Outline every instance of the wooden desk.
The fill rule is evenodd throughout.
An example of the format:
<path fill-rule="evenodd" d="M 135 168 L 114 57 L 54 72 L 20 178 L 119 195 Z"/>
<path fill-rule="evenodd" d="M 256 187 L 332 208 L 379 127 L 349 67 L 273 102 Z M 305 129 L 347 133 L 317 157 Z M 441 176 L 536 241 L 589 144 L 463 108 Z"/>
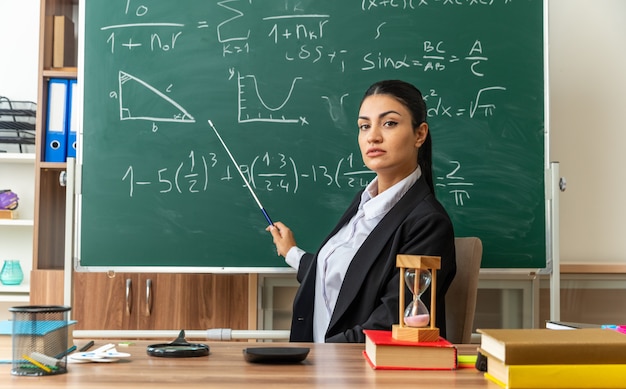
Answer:
<path fill-rule="evenodd" d="M 460 388 L 471 389 L 482 388 L 501 389 L 497 385 L 485 379 L 482 373 L 472 368 L 464 368 L 453 371 L 394 371 L 372 370 L 362 355 L 363 344 L 306 344 L 312 349 L 304 363 L 293 365 L 265 365 L 248 363 L 243 358 L 242 348 L 254 346 L 286 346 L 295 344 L 278 343 L 204 342 L 210 346 L 211 353 L 208 357 L 186 358 L 165 358 L 151 357 L 146 354 L 146 346 L 160 341 L 135 341 L 134 345 L 117 349 L 131 354 L 130 358 L 113 363 L 68 364 L 68 373 L 42 377 L 28 377 L 10 375 L 11 365 L 0 365 L 0 388 L 79 388 L 83 389 L 100 388 L 148 388 L 152 389 L 159 388 L 175 389 L 179 387 L 190 388 L 244 388 L 249 385 L 255 389 L 284 387 L 295 388 L 341 388 L 350 387 L 365 388 L 369 387 L 396 388 Z M 96 341 L 94 349 L 106 343 L 117 341 Z M 470 348 L 475 350 L 475 345 Z"/>

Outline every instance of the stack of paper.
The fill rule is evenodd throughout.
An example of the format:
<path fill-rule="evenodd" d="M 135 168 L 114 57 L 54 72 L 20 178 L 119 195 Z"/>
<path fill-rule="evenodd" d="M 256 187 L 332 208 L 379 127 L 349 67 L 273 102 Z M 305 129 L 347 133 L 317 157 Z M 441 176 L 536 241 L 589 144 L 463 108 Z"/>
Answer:
<path fill-rule="evenodd" d="M 545 329 L 477 329 L 482 334 L 479 352 L 487 357 L 487 378 L 506 388 L 567 388 L 571 389 L 584 388 L 624 388 L 626 384 L 626 335 L 610 329 L 585 328 L 568 331 Z"/>

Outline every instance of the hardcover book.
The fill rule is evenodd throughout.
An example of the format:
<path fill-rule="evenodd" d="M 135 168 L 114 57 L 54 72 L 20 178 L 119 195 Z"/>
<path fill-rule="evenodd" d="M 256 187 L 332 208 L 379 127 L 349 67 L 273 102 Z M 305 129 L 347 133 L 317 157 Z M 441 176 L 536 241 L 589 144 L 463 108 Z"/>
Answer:
<path fill-rule="evenodd" d="M 569 331 L 546 329 L 477 329 L 481 336 L 481 352 L 499 360 L 503 363 L 509 365 L 573 364 L 626 364 L 626 335 L 611 329 L 589 328 L 583 328 Z"/>
<path fill-rule="evenodd" d="M 366 337 L 364 355 L 366 359 L 373 369 L 418 370 L 451 370 L 457 368 L 457 351 L 453 344 L 441 337 L 437 341 L 429 342 L 417 342 L 403 341 L 392 338 L 392 332 L 379 330 L 363 330 Z"/>
<path fill-rule="evenodd" d="M 626 382 L 626 364 L 554 364 L 532 365 L 507 365 L 492 357 L 488 356 L 488 369 L 485 376 L 489 379 L 508 389 L 527 388 L 541 388 L 550 389 L 554 388 L 571 389 L 590 389 L 623 388 Z"/>

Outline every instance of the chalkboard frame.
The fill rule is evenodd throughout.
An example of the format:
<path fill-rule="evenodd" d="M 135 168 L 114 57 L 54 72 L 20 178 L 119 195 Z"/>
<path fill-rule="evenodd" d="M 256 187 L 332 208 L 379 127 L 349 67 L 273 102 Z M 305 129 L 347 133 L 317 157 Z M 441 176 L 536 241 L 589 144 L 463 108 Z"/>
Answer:
<path fill-rule="evenodd" d="M 189 266 L 163 265 L 155 266 L 133 265 L 127 266 L 91 264 L 84 266 L 81 256 L 81 226 L 85 224 L 81 209 L 82 200 L 81 196 L 82 190 L 83 157 L 82 153 L 84 137 L 83 126 L 81 122 L 78 136 L 79 150 L 77 164 L 77 199 L 75 213 L 76 218 L 75 239 L 75 248 L 76 256 L 75 260 L 76 270 L 83 271 L 105 272 L 109 271 L 148 272 L 166 272 L 195 273 L 217 272 L 236 273 L 287 273 L 293 271 L 284 265 L 276 266 Z M 542 46 L 544 67 L 543 93 L 544 107 L 543 117 L 544 121 L 543 126 L 544 139 L 543 152 L 543 182 L 544 188 L 548 187 L 547 176 L 548 166 L 550 161 L 548 144 L 549 136 L 549 124 L 546 119 L 548 99 L 547 70 L 547 30 L 546 26 L 547 14 L 547 5 L 542 0 L 543 36 L 544 42 Z M 547 207 L 547 201 L 544 201 L 545 215 L 545 238 L 546 260 L 549 260 L 551 243 L 550 234 L 549 211 Z M 79 47 L 79 80 L 84 79 L 84 46 Z M 81 14 L 79 26 L 79 33 L 84 37 L 85 24 L 84 19 L 84 2 L 80 8 Z M 83 96 L 84 92 L 81 87 L 79 98 L 82 113 Z M 524 267 L 525 268 L 542 268 L 536 266 Z M 504 266 L 504 268 L 511 269 L 511 267 Z"/>

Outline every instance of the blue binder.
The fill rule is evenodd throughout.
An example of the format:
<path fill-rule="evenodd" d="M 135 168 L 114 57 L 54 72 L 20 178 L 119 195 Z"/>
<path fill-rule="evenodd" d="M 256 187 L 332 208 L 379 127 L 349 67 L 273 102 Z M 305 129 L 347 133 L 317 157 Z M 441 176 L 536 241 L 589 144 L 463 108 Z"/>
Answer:
<path fill-rule="evenodd" d="M 67 143 L 67 157 L 76 158 L 76 145 L 77 141 L 78 119 L 78 98 L 76 97 L 77 89 L 77 79 L 69 79 L 69 87 L 67 103 L 68 113 L 68 125 L 67 132 L 68 136 Z"/>
<path fill-rule="evenodd" d="M 44 161 L 49 162 L 66 162 L 68 109 L 67 111 L 68 86 L 69 86 L 68 80 L 53 78 L 49 80 L 48 89 L 48 106 L 46 122 L 45 141 L 46 143 L 44 157 Z"/>

